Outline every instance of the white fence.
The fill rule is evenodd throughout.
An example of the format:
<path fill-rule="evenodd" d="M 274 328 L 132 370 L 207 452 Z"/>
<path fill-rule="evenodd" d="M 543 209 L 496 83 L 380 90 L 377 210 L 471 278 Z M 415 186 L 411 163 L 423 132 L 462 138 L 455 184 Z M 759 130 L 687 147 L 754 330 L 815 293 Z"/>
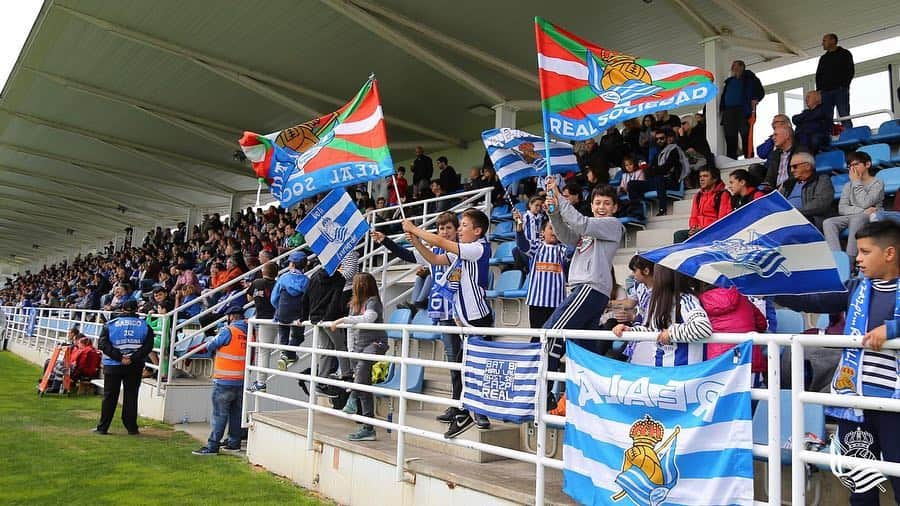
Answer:
<path fill-rule="evenodd" d="M 305 401 L 247 388 L 244 393 L 243 414 L 244 425 L 249 425 L 252 413 L 259 411 L 259 399 L 267 399 L 308 410 L 307 450 L 314 450 L 316 414 L 323 414 L 397 431 L 396 480 L 404 480 L 405 438 L 407 434 L 493 454 L 535 465 L 534 503 L 544 505 L 545 468 L 563 469 L 563 460 L 545 456 L 546 433 L 548 425 L 559 427 L 565 424 L 565 418 L 546 414 L 546 380 L 565 381 L 565 374 L 546 371 L 547 358 L 546 349 L 542 354 L 537 396 L 538 404 L 533 422 L 537 430 L 537 443 L 533 453 L 459 439 L 446 440 L 442 434 L 407 425 L 407 401 L 416 401 L 443 406 L 461 407 L 462 401 L 407 391 L 408 365 L 462 371 L 463 364 L 410 357 L 411 333 L 418 332 L 498 336 L 523 338 L 538 337 L 544 345 L 549 338 L 560 337 L 599 340 L 618 340 L 611 332 L 574 330 L 450 327 L 421 325 L 377 324 L 340 325 L 346 328 L 392 330 L 401 332 L 399 356 L 374 355 L 318 348 L 319 327 L 308 323 L 304 327 L 313 329 L 311 346 L 290 346 L 261 342 L 254 338 L 258 333 L 258 327 L 274 325 L 270 320 L 250 319 L 248 339 L 248 361 L 245 372 L 245 385 L 252 385 L 254 377 L 258 380 L 264 376 L 281 376 L 309 382 L 309 400 Z M 776 464 L 767 466 L 767 502 L 755 501 L 755 504 L 782 505 L 782 459 L 780 397 L 781 372 L 780 361 L 781 347 L 791 350 L 791 441 L 805 441 L 804 420 L 804 403 L 900 412 L 900 400 L 803 392 L 805 369 L 804 347 L 861 347 L 861 336 L 808 335 L 800 334 L 716 334 L 708 342 L 737 343 L 750 339 L 756 344 L 766 346 L 768 359 L 767 387 L 751 389 L 751 399 L 768 402 L 768 445 L 753 444 L 753 455 Z M 317 375 L 317 358 L 323 355 L 392 363 L 400 375 L 399 390 L 350 383 Z M 369 418 L 318 405 L 316 389 L 317 384 L 360 390 L 398 399 L 398 417 L 392 421 Z M 835 459 L 828 454 L 807 450 L 804 444 L 791 444 L 792 504 L 806 504 L 807 464 L 825 466 L 834 463 L 843 466 L 865 465 L 889 476 L 900 476 L 900 464 L 842 456 Z M 288 350 L 312 355 L 311 372 L 305 374 L 262 367 L 257 363 L 261 352 Z M 656 333 L 625 333 L 624 340 L 655 341 Z M 900 350 L 900 342 L 887 342 L 885 349 Z"/>

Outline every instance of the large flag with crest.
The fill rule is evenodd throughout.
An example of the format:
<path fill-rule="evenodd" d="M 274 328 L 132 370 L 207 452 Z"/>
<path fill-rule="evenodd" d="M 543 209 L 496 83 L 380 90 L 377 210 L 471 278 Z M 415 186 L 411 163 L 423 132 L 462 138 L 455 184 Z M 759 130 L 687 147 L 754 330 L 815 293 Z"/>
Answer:
<path fill-rule="evenodd" d="M 563 142 L 552 142 L 547 146 L 544 139 L 524 131 L 508 128 L 500 128 L 483 131 L 482 136 L 484 145 L 503 186 L 508 187 L 523 178 L 547 175 L 547 147 L 549 150 L 551 173 L 562 173 L 580 170 L 571 145 Z"/>
<path fill-rule="evenodd" d="M 750 391 L 751 369 L 751 340 L 738 345 L 733 350 L 709 361 L 683 366 L 659 368 L 624 363 L 591 353 L 569 340 L 567 346 L 566 420 L 563 451 L 565 492 L 581 504 L 654 506 L 664 504 L 717 505 L 753 505 L 753 469 Z"/>
<path fill-rule="evenodd" d="M 541 343 L 488 341 L 476 338 L 468 338 L 464 363 L 464 377 L 462 397 L 463 407 L 494 419 L 517 423 L 523 423 L 533 419 L 534 415 L 541 350 Z"/>
<path fill-rule="evenodd" d="M 597 46 L 537 16 L 535 23 L 541 96 L 545 130 L 560 138 L 582 140 L 595 137 L 614 124 L 660 110 L 703 104 L 713 99 L 717 92 L 712 74 L 702 68 L 631 56 Z"/>
<path fill-rule="evenodd" d="M 778 192 L 773 192 L 738 209 L 703 229 L 684 242 L 641 253 L 642 257 L 670 268 L 689 276 L 723 288 L 734 286 L 743 294 L 756 296 L 801 294 L 845 291 L 834 258 L 821 233 Z"/>
<path fill-rule="evenodd" d="M 297 226 L 296 230 L 304 236 L 305 241 L 318 257 L 323 267 L 329 275 L 334 274 L 343 259 L 359 242 L 369 230 L 369 226 L 351 198 L 343 189 L 338 188 L 330 192 Z"/>
<path fill-rule="evenodd" d="M 298 125 L 266 135 L 245 132 L 239 143 L 244 153 L 251 162 L 257 176 L 266 180 L 274 197 L 286 208 L 295 205 L 303 199 L 328 190 L 378 179 L 394 174 L 393 165 L 388 146 L 382 109 L 375 79 L 370 78 L 353 100 L 334 112 Z"/>

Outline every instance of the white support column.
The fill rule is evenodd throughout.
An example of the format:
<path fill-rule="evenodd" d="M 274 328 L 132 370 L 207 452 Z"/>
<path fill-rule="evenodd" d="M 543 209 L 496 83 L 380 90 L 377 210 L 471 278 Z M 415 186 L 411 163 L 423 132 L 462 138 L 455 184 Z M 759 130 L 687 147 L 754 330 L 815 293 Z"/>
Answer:
<path fill-rule="evenodd" d="M 722 84 L 729 74 L 730 66 L 724 46 L 719 36 L 714 36 L 703 40 L 705 61 L 704 67 L 714 75 L 716 82 L 721 91 Z M 713 155 L 722 154 L 725 146 L 723 131 L 720 125 L 719 104 L 720 95 L 716 95 L 711 101 L 706 104 L 706 113 L 705 117 L 706 127 L 706 135 Z"/>
<path fill-rule="evenodd" d="M 186 235 L 185 239 L 189 243 L 192 226 L 200 224 L 200 213 L 199 208 L 195 207 L 191 207 L 189 210 L 186 222 Z"/>
<path fill-rule="evenodd" d="M 231 197 L 230 203 L 229 222 L 231 224 L 231 220 L 235 214 L 241 211 L 240 200 L 240 193 L 234 193 Z"/>
<path fill-rule="evenodd" d="M 505 103 L 498 104 L 492 107 L 495 111 L 495 128 L 516 128 L 516 114 L 518 109 L 508 103 L 504 102 Z"/>

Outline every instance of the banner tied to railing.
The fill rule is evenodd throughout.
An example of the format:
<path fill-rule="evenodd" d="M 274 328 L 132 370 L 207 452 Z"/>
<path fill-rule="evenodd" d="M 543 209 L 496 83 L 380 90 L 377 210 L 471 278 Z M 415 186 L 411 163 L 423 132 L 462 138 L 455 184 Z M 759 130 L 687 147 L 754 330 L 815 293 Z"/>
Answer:
<path fill-rule="evenodd" d="M 516 423 L 526 422 L 534 418 L 535 403 L 541 351 L 540 343 L 495 342 L 471 337 L 467 344 L 464 372 L 464 382 L 462 395 L 463 407 L 493 419 Z"/>

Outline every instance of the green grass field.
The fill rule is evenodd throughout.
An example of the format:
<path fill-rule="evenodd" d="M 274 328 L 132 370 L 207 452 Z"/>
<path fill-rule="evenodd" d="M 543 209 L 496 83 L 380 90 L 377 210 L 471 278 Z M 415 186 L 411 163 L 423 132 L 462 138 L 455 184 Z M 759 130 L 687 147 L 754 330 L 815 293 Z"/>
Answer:
<path fill-rule="evenodd" d="M 141 419 L 141 436 L 127 436 L 121 424 L 118 411 L 109 436 L 98 436 L 91 433 L 99 414 L 100 396 L 36 396 L 35 384 L 41 370 L 7 351 L 0 355 L 0 503 L 29 505 L 72 504 L 248 504 L 313 505 L 328 504 L 288 481 L 248 464 L 244 458 L 235 456 L 198 457 L 189 453 L 201 445 L 186 434 L 161 423 Z"/>

